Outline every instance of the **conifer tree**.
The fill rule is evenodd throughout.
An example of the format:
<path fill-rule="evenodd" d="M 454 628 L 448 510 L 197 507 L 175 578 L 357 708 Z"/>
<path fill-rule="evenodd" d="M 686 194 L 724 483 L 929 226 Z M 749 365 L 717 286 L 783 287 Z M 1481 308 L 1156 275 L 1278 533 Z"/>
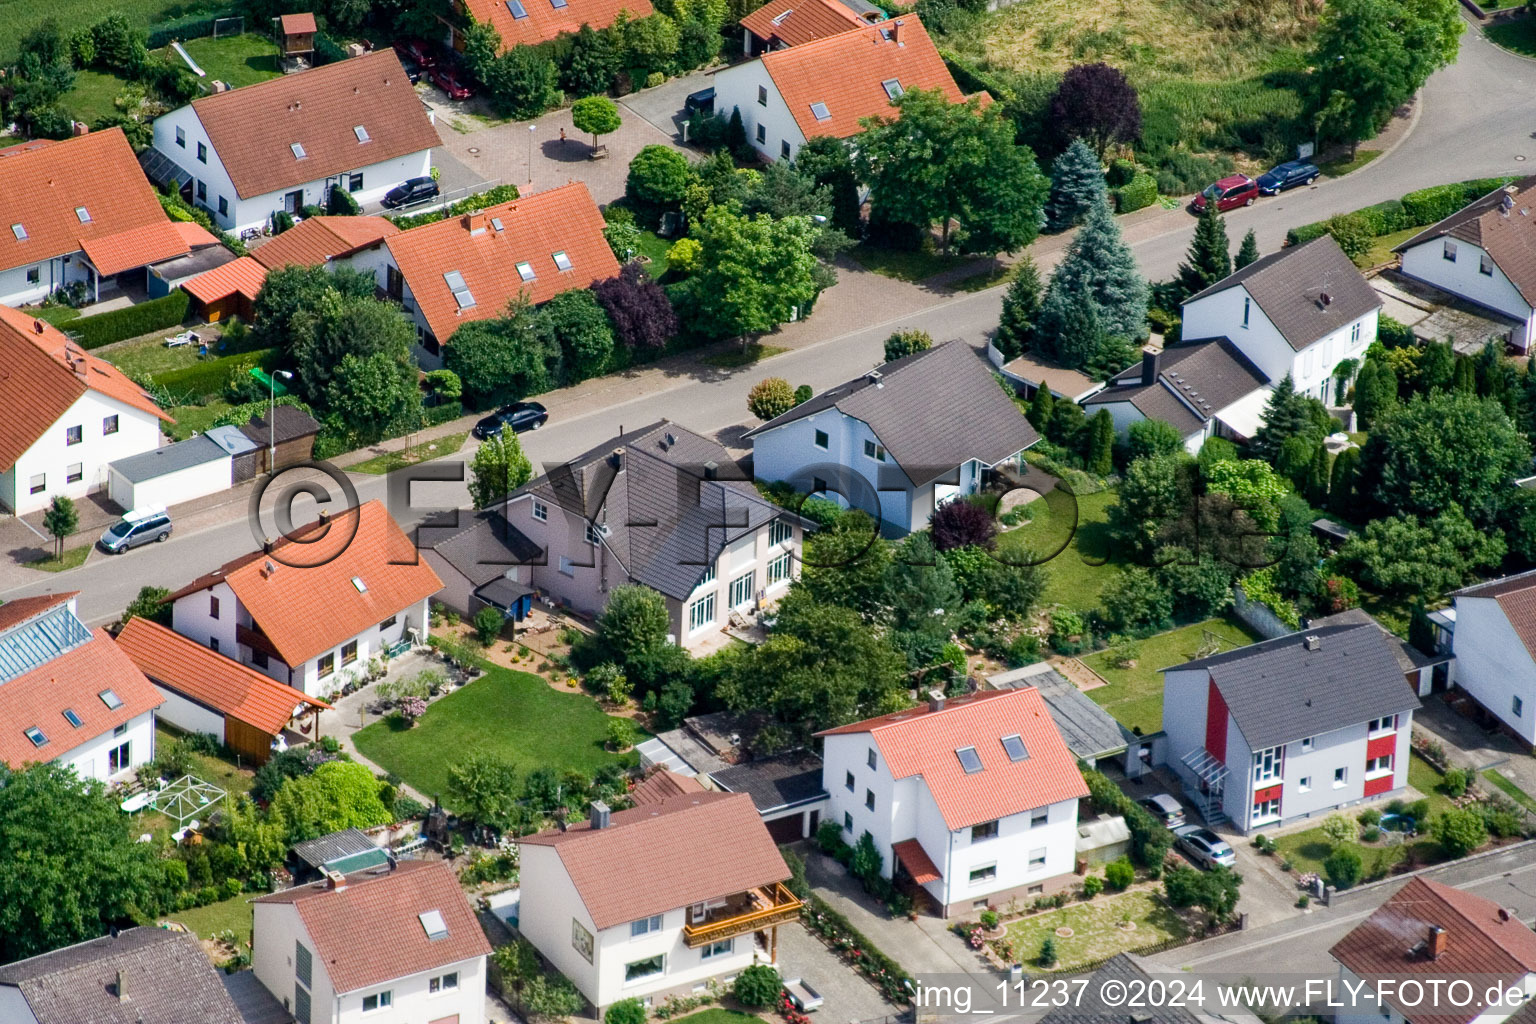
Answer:
<path fill-rule="evenodd" d="M 1080 221 L 1092 205 L 1107 199 L 1107 188 L 1104 175 L 1097 156 L 1089 145 L 1078 138 L 1056 160 L 1052 168 L 1050 192 L 1045 207 L 1046 229 L 1053 232 L 1064 231 Z"/>
<path fill-rule="evenodd" d="M 1108 409 L 1101 408 L 1089 421 L 1090 436 L 1087 468 L 1089 472 L 1102 477 L 1109 475 L 1113 468 L 1113 448 L 1115 437 L 1113 419 Z"/>
<path fill-rule="evenodd" d="M 1034 347 L 1036 327 L 1039 319 L 1042 296 L 1042 287 L 1038 271 L 1032 259 L 1027 253 L 1016 266 L 1013 279 L 1003 297 L 999 324 L 994 336 L 994 343 L 1006 359 L 1013 359 Z"/>
<path fill-rule="evenodd" d="M 1042 384 L 1038 386 L 1026 413 L 1026 419 L 1043 435 L 1052 417 L 1054 405 L 1054 397 L 1050 389 Z"/>
<path fill-rule="evenodd" d="M 1347 448 L 1338 455 L 1332 466 L 1327 507 L 1336 514 L 1345 517 L 1359 516 L 1360 510 L 1355 507 L 1357 500 L 1355 488 L 1359 470 L 1360 448 Z"/>
<path fill-rule="evenodd" d="M 1148 334 L 1146 319 L 1149 297 L 1149 288 L 1121 234 L 1106 200 L 1101 200 L 1089 208 L 1081 227 L 1054 273 L 1047 294 L 1047 305 L 1052 291 L 1059 291 L 1073 299 L 1069 305 L 1081 307 L 1086 299 L 1103 334 L 1133 341 L 1144 339 Z M 1066 307 L 1058 304 L 1058 315 Z"/>
<path fill-rule="evenodd" d="M 1239 270 L 1258 260 L 1260 256 L 1255 231 L 1250 228 L 1244 237 L 1234 261 L 1233 270 Z"/>
<path fill-rule="evenodd" d="M 1049 339 L 1053 354 L 1058 361 L 1069 368 L 1080 369 L 1094 361 L 1105 341 L 1105 334 L 1093 296 L 1086 289 L 1076 289 L 1064 284 L 1059 273 L 1052 280 L 1042 305 L 1041 334 Z"/>
<path fill-rule="evenodd" d="M 1313 507 L 1322 509 L 1326 504 L 1329 492 L 1330 472 L 1329 456 L 1326 445 L 1317 444 L 1305 480 L 1304 496 Z"/>
<path fill-rule="evenodd" d="M 1256 455 L 1273 463 L 1277 458 L 1286 440 L 1311 433 L 1312 423 L 1305 398 L 1296 392 L 1291 375 L 1287 373 L 1271 394 L 1263 414 L 1263 424 L 1255 434 L 1250 446 Z"/>
<path fill-rule="evenodd" d="M 1230 245 L 1223 220 L 1214 203 L 1207 203 L 1200 215 L 1186 261 L 1180 264 L 1177 271 L 1179 283 L 1186 296 L 1194 294 L 1227 277 L 1231 272 Z"/>

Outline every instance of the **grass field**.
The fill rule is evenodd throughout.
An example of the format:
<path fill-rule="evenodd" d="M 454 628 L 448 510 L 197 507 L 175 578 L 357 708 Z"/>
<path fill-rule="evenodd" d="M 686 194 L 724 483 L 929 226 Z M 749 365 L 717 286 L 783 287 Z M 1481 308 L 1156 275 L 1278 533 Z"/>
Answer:
<path fill-rule="evenodd" d="M 1160 670 L 1189 660 L 1218 637 L 1223 643 L 1219 650 L 1230 650 L 1259 639 L 1234 618 L 1222 617 L 1163 633 L 1137 642 L 1140 653 L 1133 668 L 1114 667 L 1115 649 L 1108 649 L 1083 656 L 1081 660 L 1111 684 L 1088 691 L 1087 695 L 1128 728 L 1150 734 L 1162 730 L 1163 681 Z"/>
<path fill-rule="evenodd" d="M 69 306 L 56 305 L 46 307 L 38 306 L 25 308 L 26 313 L 53 325 L 57 326 L 79 318 L 79 311 Z"/>
<path fill-rule="evenodd" d="M 201 939 L 208 939 L 225 930 L 233 931 L 241 944 L 249 945 L 252 937 L 253 908 L 248 901 L 255 898 L 254 894 L 244 893 L 234 898 L 170 914 L 167 919 L 184 925 Z"/>
<path fill-rule="evenodd" d="M 639 252 L 650 260 L 644 265 L 647 272 L 654 280 L 664 277 L 670 269 L 668 255 L 672 242 L 659 236 L 654 231 L 644 230 L 640 233 Z"/>
<path fill-rule="evenodd" d="M 218 38 L 206 37 L 184 41 L 183 47 L 192 58 L 207 74 L 207 80 L 222 80 L 237 88 L 280 76 L 277 46 L 269 37 L 252 33 Z"/>
<path fill-rule="evenodd" d="M 73 87 L 61 97 L 59 104 L 77 119 L 89 124 L 102 117 L 117 112 L 113 101 L 128 84 L 125 80 L 114 75 L 91 69 L 77 71 Z"/>
<path fill-rule="evenodd" d="M 61 559 L 56 559 L 50 554 L 39 559 L 24 563 L 29 568 L 50 572 L 61 572 L 76 568 L 83 564 L 92 550 L 92 544 L 79 547 L 66 549 Z M 50 538 L 48 543 L 51 547 L 53 542 Z"/>
<path fill-rule="evenodd" d="M 872 273 L 914 283 L 920 282 L 942 272 L 980 261 L 974 256 L 942 256 L 929 245 L 917 250 L 892 249 L 861 244 L 854 247 L 848 255 Z"/>
<path fill-rule="evenodd" d="M 1341 177 L 1366 166 L 1382 154 L 1381 150 L 1359 150 L 1353 159 L 1343 158 L 1319 164 L 1319 168 L 1325 177 Z"/>
<path fill-rule="evenodd" d="M 377 456 L 349 467 L 349 471 L 383 475 L 408 465 L 413 465 L 457 453 L 463 446 L 469 435 L 467 431 L 452 434 L 413 446 L 408 454 L 403 451 L 396 451 Z"/>
<path fill-rule="evenodd" d="M 234 763 L 219 757 L 195 752 L 192 756 L 194 767 L 191 774 L 223 789 L 228 793 L 238 796 L 248 793 L 254 781 L 254 770 L 249 767 L 241 768 Z M 161 723 L 156 723 L 156 751 L 163 749 L 186 735 L 181 731 Z"/>
<path fill-rule="evenodd" d="M 222 400 L 214 400 L 202 405 L 173 406 L 166 411 L 177 423 L 164 425 L 163 429 L 173 440 L 183 440 L 196 434 L 205 432 L 214 425 L 215 421 L 233 408 L 231 404 Z"/>
<path fill-rule="evenodd" d="M 1182 919 L 1151 892 L 1137 891 L 1111 896 L 1101 896 L 1088 902 L 1072 904 L 1061 909 L 1026 917 L 1007 925 L 1008 938 L 1013 942 L 1019 961 L 1037 965 L 1042 944 L 1047 936 L 1053 937 L 1058 963 L 1052 970 L 1064 971 L 1111 956 L 1118 952 L 1184 937 L 1189 931 Z M 1070 937 L 1056 934 L 1063 927 L 1072 930 Z M 1130 929 L 1121 926 L 1127 920 L 1136 927 Z"/>
<path fill-rule="evenodd" d="M 755 1024 L 762 1019 L 753 1015 L 737 1011 L 720 1008 L 710 1008 L 674 1020 L 672 1024 Z"/>
<path fill-rule="evenodd" d="M 1109 541 L 1106 523 L 1108 510 L 1116 501 L 1115 492 L 1107 491 L 1075 497 L 1060 489 L 1053 489 L 1027 506 L 1031 522 L 999 534 L 998 551 L 1005 555 L 1027 548 L 1036 560 L 1045 559 L 1046 584 L 1042 600 L 1046 604 L 1063 604 L 1076 610 L 1085 611 L 1098 607 L 1101 593 L 1120 571 L 1117 564 L 1109 559 Z"/>
<path fill-rule="evenodd" d="M 521 773 L 542 766 L 560 770 L 571 768 L 587 772 L 622 758 L 604 749 L 607 717 L 586 694 L 557 691 L 536 675 L 493 667 L 484 676 L 431 705 L 414 729 L 395 729 L 387 722 L 377 722 L 356 733 L 353 740 L 361 753 L 428 796 L 447 795 L 448 767 L 473 752 L 487 752 L 506 759 Z M 649 737 L 642 732 L 637 743 Z"/>
<path fill-rule="evenodd" d="M 1368 267 L 1380 265 L 1391 260 L 1393 248 L 1424 229 L 1422 228 L 1410 228 L 1400 231 L 1377 237 L 1373 239 L 1371 247 L 1366 256 L 1364 265 Z"/>
<path fill-rule="evenodd" d="M 169 19 L 190 5 L 164 0 L 120 0 L 110 5 L 104 5 L 94 0 L 51 0 L 47 3 L 38 3 L 33 0 L 0 0 L 0 63 L 10 62 L 16 55 L 20 39 L 50 17 L 56 19 L 67 31 L 91 25 L 110 10 L 121 11 L 134 27 L 141 28 Z"/>
<path fill-rule="evenodd" d="M 1536 801 L 1513 781 L 1506 777 L 1496 769 L 1491 768 L 1485 770 L 1481 773 L 1483 778 L 1506 795 L 1529 811 L 1536 812 Z"/>
<path fill-rule="evenodd" d="M 1492 41 L 1498 45 L 1519 54 L 1527 56 L 1536 56 L 1536 19 L 1528 15 L 1521 18 L 1501 22 L 1485 29 L 1484 34 Z"/>

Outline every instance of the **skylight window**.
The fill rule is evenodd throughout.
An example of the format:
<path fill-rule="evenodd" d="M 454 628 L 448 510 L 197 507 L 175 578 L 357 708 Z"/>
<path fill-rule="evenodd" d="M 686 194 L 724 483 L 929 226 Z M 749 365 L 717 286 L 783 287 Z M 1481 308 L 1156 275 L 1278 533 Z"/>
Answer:
<path fill-rule="evenodd" d="M 818 102 L 811 104 L 811 111 L 818 122 L 830 119 L 830 113 L 825 103 Z"/>
<path fill-rule="evenodd" d="M 35 747 L 40 747 L 49 742 L 43 732 L 38 727 L 31 727 L 25 730 L 25 735 Z"/>
<path fill-rule="evenodd" d="M 99 692 L 99 697 L 109 710 L 116 710 L 122 706 L 123 702 L 119 696 L 111 689 L 107 689 Z"/>
<path fill-rule="evenodd" d="M 536 276 L 531 263 L 524 261 L 516 264 L 516 268 L 522 281 L 527 282 L 535 280 Z"/>
<path fill-rule="evenodd" d="M 493 217 L 491 220 L 491 224 L 495 231 L 500 232 L 504 230 L 504 225 L 502 220 L 498 217 Z"/>
<path fill-rule="evenodd" d="M 28 239 L 28 235 L 23 225 L 19 223 L 15 223 L 10 227 L 17 241 L 24 241 Z"/>
<path fill-rule="evenodd" d="M 78 728 L 82 726 L 82 721 L 73 709 L 66 708 L 62 713 L 71 726 Z"/>
<path fill-rule="evenodd" d="M 790 9 L 783 12 L 771 19 L 771 23 L 775 26 L 779 26 L 793 13 L 793 9 Z"/>
<path fill-rule="evenodd" d="M 572 270 L 573 264 L 569 257 L 565 251 L 556 251 L 552 257 L 555 264 L 560 271 L 568 271 Z"/>
<path fill-rule="evenodd" d="M 972 774 L 982 771 L 983 766 L 979 755 L 974 746 L 968 746 L 956 749 L 956 754 L 966 774 Z"/>
<path fill-rule="evenodd" d="M 461 310 L 475 306 L 475 300 L 460 272 L 454 271 L 445 274 L 444 278 Z"/>
<path fill-rule="evenodd" d="M 527 12 L 521 0 L 506 0 L 506 5 L 515 20 L 522 20 L 528 17 Z"/>
<path fill-rule="evenodd" d="M 368 588 L 362 579 L 357 576 L 351 577 L 351 582 L 355 589 L 360 593 L 366 593 Z"/>
<path fill-rule="evenodd" d="M 447 937 L 449 930 L 439 910 L 433 909 L 417 915 L 428 938 L 434 940 Z"/>
<path fill-rule="evenodd" d="M 75 213 L 79 222 L 84 223 L 89 223 L 92 219 L 87 208 L 83 206 L 75 207 Z"/>
<path fill-rule="evenodd" d="M 1001 742 L 1011 761 L 1016 762 L 1027 759 L 1029 755 L 1026 746 L 1018 734 L 1002 737 Z"/>
<path fill-rule="evenodd" d="M 358 125 L 353 128 L 356 138 L 359 143 L 365 143 L 370 141 L 370 137 L 364 125 Z"/>
<path fill-rule="evenodd" d="M 568 3 L 568 0 L 550 0 L 551 4 L 554 9 L 561 9 L 567 7 Z"/>
<path fill-rule="evenodd" d="M 305 150 L 301 143 L 295 142 L 289 146 L 295 158 L 301 160 L 307 157 Z"/>
<path fill-rule="evenodd" d="M 889 99 L 893 101 L 901 97 L 904 91 L 898 79 L 892 79 L 882 81 L 882 85 L 887 94 Z"/>

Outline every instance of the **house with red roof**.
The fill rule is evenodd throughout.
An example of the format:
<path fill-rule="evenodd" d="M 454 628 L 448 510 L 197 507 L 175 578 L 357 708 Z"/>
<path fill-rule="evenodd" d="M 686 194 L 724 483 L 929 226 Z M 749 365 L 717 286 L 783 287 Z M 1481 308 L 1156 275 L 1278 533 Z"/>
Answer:
<path fill-rule="evenodd" d="M 670 995 L 689 996 L 714 979 L 729 980 L 752 963 L 777 961 L 778 925 L 799 921 L 801 902 L 783 884 L 791 874 L 748 794 L 707 791 L 674 777 L 668 787 L 673 793 L 639 791 L 632 809 L 612 813 L 604 803 L 593 803 L 589 821 L 519 839 L 522 902 L 518 930 L 601 1012 L 614 1003 L 630 996 L 658 1006 Z"/>
<path fill-rule="evenodd" d="M 825 819 L 842 825 L 844 841 L 855 845 L 868 832 L 882 857 L 882 873 L 904 891 L 927 899 L 944 918 L 1052 892 L 1074 881 L 1079 799 L 1088 796 L 1087 787 L 1038 689 L 1027 687 L 947 699 L 937 694 L 925 705 L 823 731 L 823 788 L 830 795 Z"/>
<path fill-rule="evenodd" d="M 135 274 L 137 285 L 151 286 L 144 268 L 214 245 L 217 240 L 196 225 L 173 225 L 158 201 L 120 127 L 57 142 L 9 148 L 0 160 L 0 303 L 15 305 L 37 302 L 57 290 L 83 281 L 93 299 L 116 287 L 115 277 Z"/>
<path fill-rule="evenodd" d="M 0 606 L 0 761 L 14 769 L 31 762 L 52 762 L 71 767 L 83 778 L 113 782 L 155 757 L 155 713 L 164 701 L 151 683 L 103 629 L 90 630 L 77 616 L 75 591 L 15 599 Z"/>
<path fill-rule="evenodd" d="M 1336 1024 L 1467 1024 L 1510 1020 L 1529 1021 L 1534 1017 L 1527 1002 L 1536 991 L 1536 934 L 1508 909 L 1486 898 L 1419 876 L 1412 879 L 1329 950 L 1340 969 L 1339 997 L 1348 1003 L 1347 993 L 1364 983 L 1367 995 L 1335 1013 Z M 1489 992 L 1514 993 L 1514 998 L 1491 1001 Z M 1379 985 L 1385 1003 L 1373 999 Z M 1436 999 L 1436 981 L 1446 998 Z M 1462 981 L 1455 992 L 1447 986 Z"/>
<path fill-rule="evenodd" d="M 628 22 L 644 18 L 655 12 L 651 0 L 452 0 L 458 15 L 466 15 L 475 23 L 488 23 L 498 31 L 503 52 L 517 45 L 535 45 L 553 40 L 562 34 L 576 34 L 584 24 L 596 30 L 608 28 L 623 16 Z M 455 50 L 462 50 L 463 36 L 458 26 L 449 22 L 450 44 Z"/>
<path fill-rule="evenodd" d="M 294 700 L 327 695 L 339 689 L 347 678 L 363 670 L 373 656 L 385 656 L 427 635 L 428 599 L 444 585 L 380 501 L 374 500 L 334 516 L 323 515 L 187 584 L 167 599 L 172 602 L 174 631 L 298 690 Z"/>
<path fill-rule="evenodd" d="M 758 59 L 734 65 L 715 74 L 715 111 L 726 117 L 739 110 L 750 142 L 765 160 L 792 159 L 807 139 L 819 136 L 846 138 L 862 133 L 861 118 L 896 115 L 893 103 L 908 89 L 939 90 L 954 103 L 965 99 L 918 16 L 910 14 L 862 27 L 851 24 L 844 32 L 813 38 L 785 49 L 771 49 Z"/>
<path fill-rule="evenodd" d="M 1465 588 L 1453 593 L 1453 608 L 1436 613 L 1455 656 L 1453 681 L 1458 688 L 1474 699 L 1490 719 L 1529 746 L 1536 746 L 1536 571 L 1529 571 Z"/>
<path fill-rule="evenodd" d="M 343 875 L 329 870 L 322 881 L 274 892 L 253 900 L 252 962 L 255 978 L 299 1021 L 314 1024 L 346 1024 L 378 1020 L 416 1024 L 484 1024 L 486 960 L 491 948 L 452 867 L 444 861 L 389 861 L 385 864 Z"/>
<path fill-rule="evenodd" d="M 161 443 L 161 422 L 173 422 L 140 387 L 110 363 L 83 350 L 58 329 L 17 309 L 0 305 L 0 447 L 0 506 L 18 515 L 43 509 L 57 494 L 77 499 L 104 488 L 109 483 L 108 464 L 157 449 Z"/>
<path fill-rule="evenodd" d="M 740 23 L 743 33 L 743 52 L 748 56 L 758 56 L 770 50 L 787 48 L 846 32 L 850 29 L 885 19 L 885 12 L 864 0 L 771 0 L 742 19 Z"/>

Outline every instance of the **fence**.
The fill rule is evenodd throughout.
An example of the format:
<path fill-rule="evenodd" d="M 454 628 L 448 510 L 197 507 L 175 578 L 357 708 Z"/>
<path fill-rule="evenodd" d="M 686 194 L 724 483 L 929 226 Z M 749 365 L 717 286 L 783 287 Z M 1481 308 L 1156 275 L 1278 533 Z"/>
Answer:
<path fill-rule="evenodd" d="M 1472 863 L 1506 854 L 1524 852 L 1527 856 L 1536 851 L 1536 840 L 1529 840 L 1476 853 L 1461 858 L 1403 873 L 1343 890 L 1334 890 L 1328 894 L 1327 902 L 1330 907 L 1351 902 L 1361 896 L 1371 894 L 1383 886 L 1405 883 L 1414 877 L 1422 875 L 1428 876 Z"/>
<path fill-rule="evenodd" d="M 146 45 L 149 49 L 159 49 L 174 41 L 214 36 L 216 24 L 234 14 L 235 9 L 231 7 L 211 11 L 199 12 L 153 25 L 148 30 Z"/>
<path fill-rule="evenodd" d="M 1234 602 L 1233 611 L 1236 616 L 1265 639 L 1273 639 L 1297 632 L 1282 621 L 1265 605 L 1247 598 L 1240 585 L 1233 585 Z"/>

